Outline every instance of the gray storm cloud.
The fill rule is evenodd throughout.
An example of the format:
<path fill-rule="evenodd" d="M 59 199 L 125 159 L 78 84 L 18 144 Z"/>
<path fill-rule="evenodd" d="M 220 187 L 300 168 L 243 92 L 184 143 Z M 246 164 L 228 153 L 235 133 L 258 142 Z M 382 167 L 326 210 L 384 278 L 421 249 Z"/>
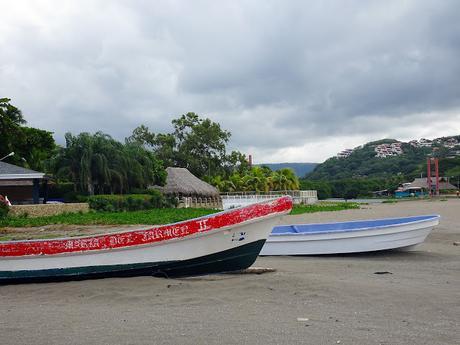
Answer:
<path fill-rule="evenodd" d="M 321 160 L 341 149 L 340 145 L 317 145 L 341 137 L 348 145 L 356 140 L 379 139 L 384 136 L 404 136 L 397 124 L 407 125 L 408 138 L 417 138 L 419 133 L 432 137 L 459 133 L 460 85 L 460 23 L 457 18 L 460 8 L 458 1 L 319 1 L 315 2 L 293 1 L 193 1 L 39 1 L 18 2 L 0 1 L 6 15 L 0 25 L 0 96 L 12 98 L 14 104 L 21 108 L 30 125 L 54 131 L 56 139 L 62 143 L 63 133 L 101 130 L 119 139 L 129 135 L 133 128 L 142 123 L 157 131 L 169 131 L 171 119 L 191 110 L 219 122 L 233 133 L 231 146 L 247 153 L 251 152 L 266 161 L 303 160 Z M 427 117 L 441 119 L 444 125 L 431 131 L 421 127 Z"/>

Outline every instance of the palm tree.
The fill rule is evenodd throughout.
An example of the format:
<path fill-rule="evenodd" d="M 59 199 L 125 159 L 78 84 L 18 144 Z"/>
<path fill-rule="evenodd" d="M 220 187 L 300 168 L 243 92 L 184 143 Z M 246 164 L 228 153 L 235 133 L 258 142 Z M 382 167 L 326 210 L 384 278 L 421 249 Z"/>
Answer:
<path fill-rule="evenodd" d="M 227 192 L 227 181 L 223 179 L 223 177 L 219 175 L 217 175 L 211 179 L 211 184 L 215 187 L 221 192 Z"/>
<path fill-rule="evenodd" d="M 269 189 L 269 181 L 263 168 L 256 166 L 251 169 L 248 174 L 243 177 L 243 180 L 247 190 L 259 192 L 267 192 Z"/>
<path fill-rule="evenodd" d="M 277 171 L 273 172 L 270 178 L 271 186 L 274 190 L 295 190 L 299 189 L 300 185 L 299 181 L 293 170 L 289 168 L 284 168 Z"/>
<path fill-rule="evenodd" d="M 130 143 L 122 144 L 104 133 L 98 132 L 93 135 L 86 133 L 82 133 L 77 136 L 66 133 L 66 148 L 60 148 L 53 162 L 54 170 L 58 176 L 67 178 L 74 182 L 76 188 L 89 194 L 102 193 L 108 192 L 112 193 L 116 191 L 122 193 L 133 188 L 145 188 L 150 184 L 163 184 L 166 174 L 161 163 L 152 152 L 148 151 L 139 143 Z"/>
<path fill-rule="evenodd" d="M 300 188 L 300 184 L 298 179 L 295 173 L 292 169 L 288 168 L 284 168 L 279 170 L 280 173 L 285 176 L 286 180 L 287 180 L 286 185 L 286 189 L 289 190 L 297 190 Z"/>
<path fill-rule="evenodd" d="M 274 171 L 270 177 L 270 181 L 271 189 L 274 190 L 286 190 L 287 180 L 286 176 L 278 171 Z"/>

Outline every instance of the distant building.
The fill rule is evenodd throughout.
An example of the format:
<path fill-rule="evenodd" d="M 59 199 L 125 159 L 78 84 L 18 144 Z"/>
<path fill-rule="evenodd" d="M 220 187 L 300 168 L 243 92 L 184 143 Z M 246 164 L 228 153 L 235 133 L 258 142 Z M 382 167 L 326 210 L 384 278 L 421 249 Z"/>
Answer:
<path fill-rule="evenodd" d="M 12 204 L 39 203 L 40 186 L 40 182 L 44 181 L 43 189 L 45 196 L 43 202 L 46 203 L 47 179 L 44 173 L 28 169 L 7 163 L 4 162 L 0 162 L 0 195 L 8 196 L 9 199 Z"/>
<path fill-rule="evenodd" d="M 410 183 L 409 187 L 413 188 L 415 187 L 419 187 L 429 191 L 429 187 L 426 178 L 417 178 L 412 182 Z M 439 184 L 439 189 L 442 190 L 453 190 L 457 189 L 457 187 L 448 182 L 447 183 L 448 179 L 444 177 L 440 177 Z M 432 178 L 432 186 L 430 187 L 434 188 L 436 183 L 435 178 Z"/>
<path fill-rule="evenodd" d="M 450 138 L 448 139 L 444 142 L 444 146 L 448 148 L 453 148 L 458 145 L 459 145 L 458 141 L 454 138 Z"/>
<path fill-rule="evenodd" d="M 381 144 L 376 146 L 374 150 L 376 153 L 376 157 L 383 158 L 385 158 L 391 156 L 395 156 L 403 154 L 402 146 L 402 142 L 394 142 L 396 143 L 386 144 Z"/>
<path fill-rule="evenodd" d="M 342 151 L 337 154 L 337 158 L 346 158 L 350 156 L 352 154 L 354 150 L 352 149 L 346 149 Z"/>
<path fill-rule="evenodd" d="M 424 138 L 423 138 L 419 140 L 418 144 L 419 146 L 417 147 L 431 147 L 432 145 L 432 141 Z"/>

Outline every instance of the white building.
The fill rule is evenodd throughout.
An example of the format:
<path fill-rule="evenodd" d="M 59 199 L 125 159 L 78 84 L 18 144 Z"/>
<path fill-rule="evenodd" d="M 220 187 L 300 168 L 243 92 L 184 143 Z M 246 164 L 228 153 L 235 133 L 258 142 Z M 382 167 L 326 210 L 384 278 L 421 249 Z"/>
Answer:
<path fill-rule="evenodd" d="M 342 151 L 337 154 L 337 158 L 345 158 L 349 157 L 354 150 L 352 149 L 346 149 Z"/>

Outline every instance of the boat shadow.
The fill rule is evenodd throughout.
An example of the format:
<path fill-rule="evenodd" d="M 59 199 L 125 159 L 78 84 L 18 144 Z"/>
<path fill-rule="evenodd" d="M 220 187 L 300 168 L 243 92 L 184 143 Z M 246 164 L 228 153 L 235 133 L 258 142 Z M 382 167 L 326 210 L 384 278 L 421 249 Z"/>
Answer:
<path fill-rule="evenodd" d="M 431 252 L 420 250 L 388 249 L 386 250 L 375 251 L 369 252 L 347 253 L 334 254 L 308 255 L 296 255 L 296 257 L 311 258 L 322 259 L 345 258 L 350 259 L 354 258 L 359 259 L 390 259 L 413 260 L 430 260 L 442 257 L 444 254 Z"/>

